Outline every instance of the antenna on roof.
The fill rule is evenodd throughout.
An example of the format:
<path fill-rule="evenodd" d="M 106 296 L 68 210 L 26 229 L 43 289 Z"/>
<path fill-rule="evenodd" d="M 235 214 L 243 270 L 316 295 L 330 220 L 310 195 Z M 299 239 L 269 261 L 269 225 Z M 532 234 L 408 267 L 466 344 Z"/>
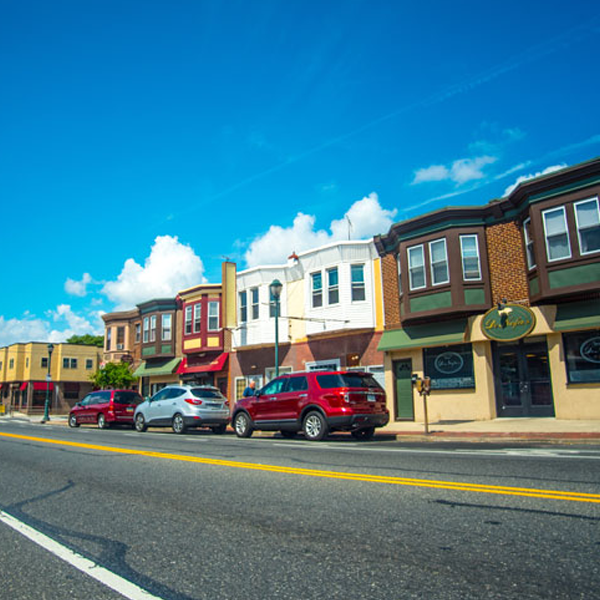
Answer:
<path fill-rule="evenodd" d="M 351 233 L 353 226 L 351 221 L 348 215 L 346 213 L 345 217 L 347 221 L 348 225 L 348 240 L 351 240 Z"/>

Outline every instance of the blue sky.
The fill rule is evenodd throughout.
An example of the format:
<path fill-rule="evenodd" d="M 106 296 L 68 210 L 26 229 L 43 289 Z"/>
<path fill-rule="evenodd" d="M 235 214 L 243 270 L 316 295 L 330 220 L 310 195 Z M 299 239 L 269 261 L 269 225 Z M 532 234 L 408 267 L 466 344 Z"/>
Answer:
<path fill-rule="evenodd" d="M 29 340 L 60 340 L 73 333 L 101 332 L 99 315 L 152 297 L 165 296 L 202 281 L 219 282 L 222 259 L 236 260 L 239 268 L 284 260 L 290 253 L 349 236 L 359 238 L 386 231 L 392 222 L 450 205 L 483 204 L 502 195 L 519 179 L 600 156 L 600 123 L 598 118 L 600 10 L 596 2 L 490 2 L 272 1 L 17 1 L 7 0 L 0 21 L 0 195 L 2 203 L 1 256 L 0 345 Z"/>

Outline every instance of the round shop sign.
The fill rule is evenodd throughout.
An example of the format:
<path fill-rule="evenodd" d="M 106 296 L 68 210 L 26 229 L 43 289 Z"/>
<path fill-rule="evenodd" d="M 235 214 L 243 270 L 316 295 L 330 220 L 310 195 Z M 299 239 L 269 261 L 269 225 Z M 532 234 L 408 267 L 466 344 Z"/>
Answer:
<path fill-rule="evenodd" d="M 581 344 L 580 349 L 580 354 L 582 358 L 591 363 L 600 364 L 600 336 L 596 336 L 588 339 Z"/>
<path fill-rule="evenodd" d="M 434 366 L 437 371 L 444 374 L 449 375 L 457 373 L 463 368 L 464 362 L 462 356 L 458 353 L 450 351 L 441 353 L 437 356 L 434 362 Z"/>
<path fill-rule="evenodd" d="M 536 320 L 533 312 L 528 307 L 516 304 L 506 304 L 502 309 L 494 308 L 485 313 L 481 323 L 481 328 L 484 335 L 490 339 L 498 341 L 515 341 L 524 337 L 530 333 L 535 326 Z"/>

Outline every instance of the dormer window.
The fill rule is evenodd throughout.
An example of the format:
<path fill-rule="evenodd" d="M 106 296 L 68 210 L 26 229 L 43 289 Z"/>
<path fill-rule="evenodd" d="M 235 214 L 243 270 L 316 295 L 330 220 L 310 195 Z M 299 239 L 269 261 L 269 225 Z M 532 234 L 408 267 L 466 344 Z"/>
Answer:
<path fill-rule="evenodd" d="M 565 207 L 562 206 L 557 208 L 547 210 L 542 212 L 544 227 L 547 254 L 549 262 L 571 258 L 571 253 Z"/>

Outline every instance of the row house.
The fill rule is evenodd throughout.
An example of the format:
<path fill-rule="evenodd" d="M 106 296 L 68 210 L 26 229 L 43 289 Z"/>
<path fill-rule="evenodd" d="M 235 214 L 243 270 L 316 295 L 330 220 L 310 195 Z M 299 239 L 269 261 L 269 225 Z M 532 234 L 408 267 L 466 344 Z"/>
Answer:
<path fill-rule="evenodd" d="M 140 319 L 139 310 L 137 309 L 127 311 L 107 313 L 101 316 L 105 324 L 104 347 L 103 362 L 125 362 L 132 365 L 138 366 L 141 360 L 141 330 L 142 324 Z"/>
<path fill-rule="evenodd" d="M 565 419 L 600 419 L 600 160 L 597 159 L 519 184 L 508 196 L 479 207 L 447 208 L 394 224 L 387 234 L 375 237 L 375 244 L 382 261 L 385 328 L 379 347 L 385 354 L 385 379 L 391 413 L 396 420 L 423 420 L 423 409 L 411 382 L 412 374 L 430 378 L 432 391 L 427 404 L 432 420 L 492 419 L 499 417 L 536 417 L 554 416 Z"/>
<path fill-rule="evenodd" d="M 237 324 L 233 331 L 232 343 L 233 351 L 230 358 L 230 376 L 233 387 L 232 398 L 238 400 L 249 380 L 255 380 L 258 388 L 275 376 L 275 317 L 278 313 L 277 324 L 279 373 L 318 369 L 358 368 L 371 371 L 383 381 L 383 353 L 376 349 L 383 330 L 381 263 L 372 241 L 350 241 L 334 243 L 298 254 L 293 253 L 285 265 L 255 267 L 236 274 Z M 278 300 L 272 296 L 270 284 L 275 281 L 281 282 L 281 292 Z"/>
<path fill-rule="evenodd" d="M 30 414 L 43 411 L 47 395 L 51 414 L 67 412 L 77 402 L 93 389 L 89 377 L 98 370 L 101 359 L 101 349 L 97 347 L 64 343 L 49 344 L 38 342 L 14 343 L 0 349 L 0 403 L 9 409 Z"/>

